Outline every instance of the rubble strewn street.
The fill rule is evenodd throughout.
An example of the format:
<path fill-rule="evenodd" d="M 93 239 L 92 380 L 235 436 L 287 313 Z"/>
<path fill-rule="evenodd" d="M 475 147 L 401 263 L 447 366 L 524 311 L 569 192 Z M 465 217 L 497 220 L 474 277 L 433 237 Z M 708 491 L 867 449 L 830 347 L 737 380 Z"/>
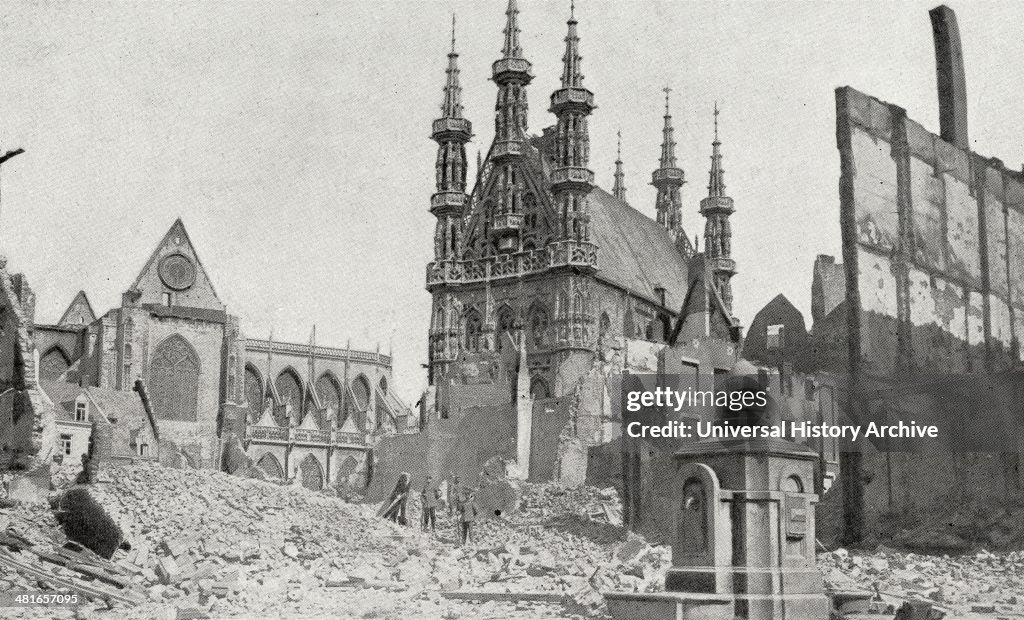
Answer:
<path fill-rule="evenodd" d="M 486 618 L 605 617 L 601 591 L 653 592 L 662 590 L 672 551 L 626 532 L 617 521 L 621 508 L 614 489 L 564 489 L 552 484 L 522 484 L 521 508 L 513 514 L 476 523 L 471 546 L 456 547 L 454 521 L 441 509 L 438 532 L 431 535 L 378 518 L 375 505 L 351 503 L 295 485 L 286 486 L 214 472 L 133 465 L 108 469 L 109 482 L 92 485 L 88 490 L 123 530 L 131 550 L 117 550 L 112 559 L 146 600 L 140 605 L 90 603 L 78 609 L 6 609 L 8 617 L 181 618 L 189 617 Z M 922 598 L 952 612 L 953 617 L 972 613 L 993 616 L 1024 615 L 1024 552 L 981 553 L 960 557 L 933 557 L 881 548 L 872 553 L 837 551 L 819 554 L 819 565 L 832 589 L 877 591 L 882 601 L 876 609 L 898 608 L 903 598 Z M 58 548 L 65 540 L 48 505 L 8 502 L 0 510 L 0 527 L 40 547 Z M 0 562 L 0 590 L 42 590 L 37 578 L 20 575 Z M 22 551 L 13 555 L 46 568 L 42 561 Z M 410 504 L 410 523 L 419 523 L 416 498 Z"/>

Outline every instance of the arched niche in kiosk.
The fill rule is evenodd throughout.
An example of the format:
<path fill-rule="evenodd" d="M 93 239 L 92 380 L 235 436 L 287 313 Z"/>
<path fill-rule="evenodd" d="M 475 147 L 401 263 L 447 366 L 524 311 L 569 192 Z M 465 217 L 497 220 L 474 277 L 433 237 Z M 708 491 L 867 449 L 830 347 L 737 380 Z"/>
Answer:
<path fill-rule="evenodd" d="M 721 487 L 717 476 L 713 470 L 705 464 L 691 463 L 682 468 L 679 479 L 681 483 L 676 518 L 676 539 L 673 549 L 674 565 L 702 566 L 711 566 L 715 564 L 716 546 L 724 541 L 717 541 L 719 510 L 721 502 Z"/>

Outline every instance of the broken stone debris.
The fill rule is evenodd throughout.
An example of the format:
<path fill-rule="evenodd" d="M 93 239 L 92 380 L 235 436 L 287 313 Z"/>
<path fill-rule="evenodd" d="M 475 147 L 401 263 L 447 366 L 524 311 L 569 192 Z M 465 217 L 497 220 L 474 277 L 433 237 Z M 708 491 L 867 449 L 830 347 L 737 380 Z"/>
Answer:
<path fill-rule="evenodd" d="M 113 552 L 110 573 L 141 593 L 144 602 L 132 609 L 118 607 L 117 618 L 227 617 L 394 616 L 434 618 L 471 618 L 489 616 L 525 619 L 593 615 L 603 614 L 602 591 L 660 591 L 672 556 L 669 548 L 626 533 L 603 516 L 621 510 L 616 490 L 521 483 L 517 509 L 504 517 L 476 523 L 472 547 L 455 547 L 455 521 L 442 517 L 435 537 L 376 518 L 371 505 L 352 504 L 295 486 L 285 486 L 213 472 L 137 465 L 112 467 L 109 483 L 90 487 L 91 496 L 120 528 L 133 547 Z M 871 553 L 840 550 L 818 556 L 830 586 L 871 593 L 883 600 L 870 602 L 869 609 L 893 617 L 906 600 L 928 601 L 933 612 L 952 610 L 947 617 L 992 608 L 996 616 L 1022 613 L 1024 553 L 982 553 L 954 558 L 909 554 L 883 548 Z M 63 544 L 64 533 L 46 506 L 18 503 L 0 511 L 0 525 L 38 544 Z M 0 588 L 28 588 L 32 584 L 21 574 L 0 565 Z M 24 561 L 41 562 L 35 555 Z"/>

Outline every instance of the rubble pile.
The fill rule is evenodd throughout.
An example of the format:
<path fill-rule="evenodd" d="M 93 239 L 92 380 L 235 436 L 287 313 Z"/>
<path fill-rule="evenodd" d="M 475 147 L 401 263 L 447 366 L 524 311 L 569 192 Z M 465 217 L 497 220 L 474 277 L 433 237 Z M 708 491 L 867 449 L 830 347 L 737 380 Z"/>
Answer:
<path fill-rule="evenodd" d="M 873 552 L 848 551 L 844 549 L 818 555 L 818 565 L 824 576 L 827 587 L 834 591 L 866 590 L 875 593 L 876 597 L 897 609 L 907 600 L 926 600 L 951 611 L 954 618 L 968 613 L 997 614 L 1001 616 L 1024 615 L 1024 552 L 991 553 L 983 550 L 975 554 L 952 557 L 947 555 L 939 556 L 902 552 L 881 546 Z"/>
<path fill-rule="evenodd" d="M 175 618 L 182 614 L 216 617 L 244 616 L 421 617 L 564 617 L 567 606 L 579 614 L 600 615 L 603 601 L 597 591 L 612 589 L 633 591 L 661 585 L 657 572 L 667 566 L 669 549 L 650 547 L 638 537 L 625 538 L 622 529 L 590 518 L 604 504 L 618 504 L 613 491 L 565 491 L 547 485 L 526 485 L 522 509 L 513 511 L 514 520 L 496 518 L 475 523 L 474 542 L 467 548 L 455 547 L 455 518 L 440 514 L 437 534 L 431 535 L 375 517 L 376 506 L 353 504 L 297 486 L 286 486 L 209 471 L 183 470 L 136 464 L 110 467 L 106 483 L 88 486 L 89 492 L 123 531 L 131 550 L 116 550 L 111 560 L 143 594 L 145 603 L 118 611 L 118 618 Z M 24 523 L 48 524 L 35 533 L 60 545 L 60 527 L 45 505 L 17 505 Z M 417 515 L 415 493 L 410 500 L 410 519 Z M 4 582 L 22 589 L 30 583 Z"/>
<path fill-rule="evenodd" d="M 665 572 L 671 564 L 670 547 L 649 545 L 642 537 L 628 533 L 621 526 L 621 503 L 615 490 L 586 487 L 567 489 L 554 484 L 523 484 L 520 508 L 507 519 L 488 519 L 477 524 L 474 537 L 477 551 L 461 551 L 460 565 L 470 569 L 461 575 L 467 586 L 484 591 L 561 592 L 573 601 L 596 613 L 602 603 L 599 592 L 611 591 L 634 592 L 653 592 L 663 590 Z"/>
<path fill-rule="evenodd" d="M 521 484 L 521 503 L 511 514 L 476 521 L 470 546 L 456 547 L 456 517 L 439 513 L 437 533 L 430 534 L 375 517 L 376 505 L 351 503 L 294 485 L 286 486 L 209 471 L 181 470 L 139 464 L 109 469 L 109 482 L 88 486 L 89 492 L 123 531 L 131 549 L 117 549 L 109 562 L 96 558 L 110 579 L 123 579 L 126 596 L 139 594 L 138 606 L 116 603 L 116 618 L 247 617 L 430 618 L 519 618 L 602 617 L 606 611 L 600 592 L 661 592 L 671 559 L 670 547 L 650 544 L 615 522 L 622 509 L 615 489 L 565 489 L 553 484 Z M 1024 553 L 980 554 L 957 557 L 916 555 L 882 547 L 872 553 L 839 551 L 819 554 L 819 564 L 832 591 L 870 591 L 895 610 L 906 600 L 922 599 L 959 613 L 1024 614 Z M 57 552 L 67 539 L 47 504 L 10 502 L 0 505 L 0 532 Z M 37 578 L 0 565 L 0 590 L 39 590 Z M 54 610 L 17 610 L 23 618 L 54 617 Z M 57 611 L 56 617 L 87 616 L 102 604 L 88 609 Z M 43 563 L 24 551 L 7 552 L 26 562 Z M 416 519 L 417 496 L 410 497 L 410 519 Z"/>

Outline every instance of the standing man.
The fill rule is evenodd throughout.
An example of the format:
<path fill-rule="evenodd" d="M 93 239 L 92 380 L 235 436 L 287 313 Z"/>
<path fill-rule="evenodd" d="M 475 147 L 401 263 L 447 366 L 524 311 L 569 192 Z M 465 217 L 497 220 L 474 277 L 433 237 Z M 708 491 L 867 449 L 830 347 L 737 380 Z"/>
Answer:
<path fill-rule="evenodd" d="M 391 520 L 402 525 L 407 525 L 406 512 L 406 506 L 408 497 L 411 489 L 410 476 L 407 472 L 401 472 L 397 481 L 396 485 L 389 498 L 382 506 L 379 515 L 386 519 Z"/>
<path fill-rule="evenodd" d="M 460 489 L 459 501 L 459 526 L 458 539 L 460 545 L 465 545 L 470 541 L 472 524 L 477 518 L 478 511 L 474 495 L 471 489 Z"/>
<path fill-rule="evenodd" d="M 428 475 L 425 480 L 424 486 L 421 493 L 422 505 L 422 526 L 423 532 L 429 530 L 433 532 L 436 528 L 436 511 L 440 498 L 440 490 L 434 486 L 432 476 Z"/>
<path fill-rule="evenodd" d="M 460 510 L 459 506 L 459 502 L 462 492 L 459 477 L 455 474 L 447 489 L 447 496 L 448 514 L 450 518 L 454 514 L 458 515 Z"/>

